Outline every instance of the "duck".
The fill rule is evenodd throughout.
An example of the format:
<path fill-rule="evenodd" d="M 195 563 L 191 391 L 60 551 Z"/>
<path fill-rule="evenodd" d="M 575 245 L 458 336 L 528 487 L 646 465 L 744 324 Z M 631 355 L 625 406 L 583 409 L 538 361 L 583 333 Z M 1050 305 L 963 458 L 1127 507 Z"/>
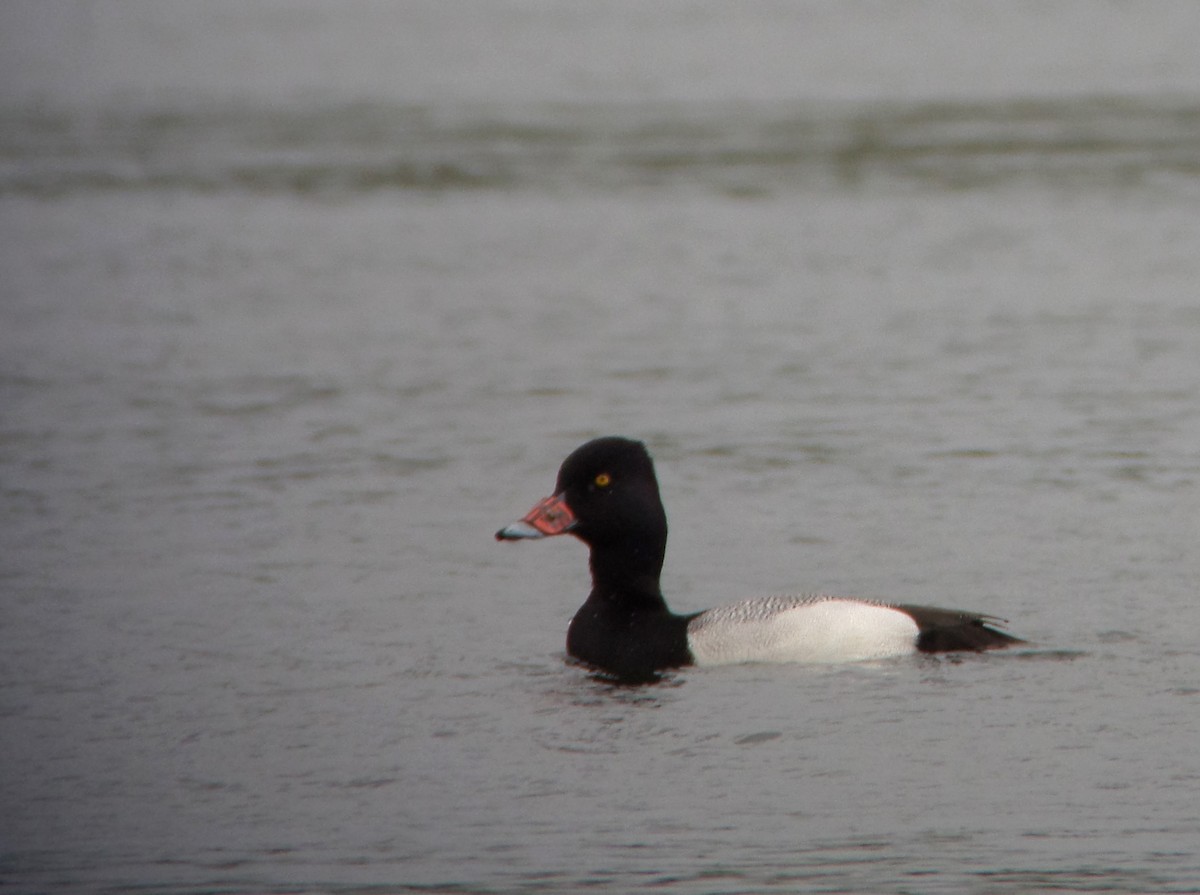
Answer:
<path fill-rule="evenodd" d="M 651 455 L 643 441 L 607 435 L 582 444 L 561 463 L 553 495 L 538 502 L 524 517 L 496 531 L 496 540 L 518 542 L 571 534 L 588 546 L 592 589 L 569 623 L 566 645 L 568 656 L 606 676 L 629 682 L 654 681 L 671 669 L 750 663 L 811 663 L 866 662 L 922 653 L 983 652 L 1026 642 L 1003 630 L 1005 620 L 983 613 L 820 594 L 785 595 L 751 599 L 684 615 L 670 610 L 661 591 L 660 578 L 667 542 L 667 519 Z"/>

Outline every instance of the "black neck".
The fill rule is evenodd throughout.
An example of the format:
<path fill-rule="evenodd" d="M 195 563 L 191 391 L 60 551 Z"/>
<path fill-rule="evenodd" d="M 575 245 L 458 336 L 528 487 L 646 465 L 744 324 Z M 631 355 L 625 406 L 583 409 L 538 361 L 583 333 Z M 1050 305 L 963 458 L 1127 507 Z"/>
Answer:
<path fill-rule="evenodd" d="M 590 563 L 593 585 L 589 601 L 611 602 L 625 608 L 668 611 L 659 582 L 665 547 L 663 541 L 639 541 L 609 544 L 595 544 L 591 546 Z"/>

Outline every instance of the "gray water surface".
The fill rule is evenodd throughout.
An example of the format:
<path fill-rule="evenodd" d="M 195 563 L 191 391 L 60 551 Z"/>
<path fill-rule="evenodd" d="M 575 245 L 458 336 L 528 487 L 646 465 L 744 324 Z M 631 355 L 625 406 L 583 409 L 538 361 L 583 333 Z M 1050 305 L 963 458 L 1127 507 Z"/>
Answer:
<path fill-rule="evenodd" d="M 1200 607 L 1200 298 L 1200 18 L 1191 4 L 1038 6 L 709 3 L 570 8 L 555 4 L 125 3 L 5 5 L 0 213 L 0 889 L 16 892 L 867 892 L 1200 892 Z M 599 433 L 642 437 L 655 455 L 672 529 L 663 590 L 679 612 L 774 592 L 821 591 L 990 611 L 1031 643 L 1006 653 L 834 667 L 756 666 L 680 671 L 656 687 L 616 688 L 565 661 L 565 624 L 587 592 L 586 551 L 575 541 L 498 545 L 491 534 L 549 492 L 562 456 Z M 1087 40 L 1070 28 L 1087 11 Z"/>

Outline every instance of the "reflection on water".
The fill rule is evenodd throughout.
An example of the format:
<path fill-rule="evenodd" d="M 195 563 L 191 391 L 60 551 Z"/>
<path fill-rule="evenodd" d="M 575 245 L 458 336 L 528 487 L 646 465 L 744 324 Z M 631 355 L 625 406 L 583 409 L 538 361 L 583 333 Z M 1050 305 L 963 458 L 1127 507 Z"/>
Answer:
<path fill-rule="evenodd" d="M 1200 105 L 1190 99 L 1088 98 L 1062 100 L 836 104 L 755 104 L 491 106 L 456 110 L 357 103 L 323 108 L 246 109 L 235 106 L 169 113 L 106 112 L 86 117 L 68 113 L 10 111 L 0 115 L 0 191 L 54 196 L 72 190 L 164 189 L 281 192 L 330 196 L 392 189 L 453 190 L 485 188 L 641 187 L 696 182 L 736 195 L 752 196 L 802 184 L 845 186 L 889 178 L 962 188 L 1012 180 L 1135 182 L 1151 174 L 1192 175 L 1200 171 Z"/>

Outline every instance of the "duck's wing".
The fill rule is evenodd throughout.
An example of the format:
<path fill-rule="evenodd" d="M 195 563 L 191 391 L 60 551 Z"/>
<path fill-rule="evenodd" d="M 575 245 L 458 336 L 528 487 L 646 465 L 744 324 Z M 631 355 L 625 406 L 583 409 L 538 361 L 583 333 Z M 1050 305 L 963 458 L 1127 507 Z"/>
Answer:
<path fill-rule="evenodd" d="M 917 650 L 930 653 L 957 651 L 982 651 L 1002 648 L 1027 642 L 1001 629 L 1006 621 L 995 616 L 979 613 L 908 604 L 899 604 L 894 607 L 911 616 L 918 626 Z"/>

